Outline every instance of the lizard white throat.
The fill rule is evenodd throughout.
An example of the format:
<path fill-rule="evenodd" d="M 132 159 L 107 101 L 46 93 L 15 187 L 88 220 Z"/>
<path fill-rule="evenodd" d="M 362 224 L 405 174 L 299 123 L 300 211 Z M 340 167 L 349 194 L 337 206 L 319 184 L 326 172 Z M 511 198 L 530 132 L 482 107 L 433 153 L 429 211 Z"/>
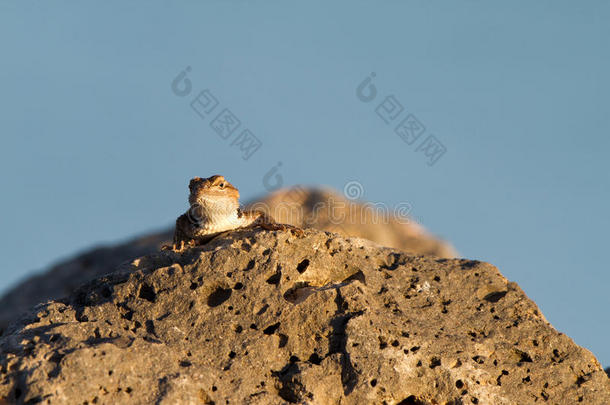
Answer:
<path fill-rule="evenodd" d="M 197 201 L 191 208 L 191 215 L 193 220 L 199 227 L 202 232 L 209 233 L 221 232 L 237 228 L 248 225 L 239 211 L 239 203 L 235 199 L 210 197 L 200 197 Z"/>

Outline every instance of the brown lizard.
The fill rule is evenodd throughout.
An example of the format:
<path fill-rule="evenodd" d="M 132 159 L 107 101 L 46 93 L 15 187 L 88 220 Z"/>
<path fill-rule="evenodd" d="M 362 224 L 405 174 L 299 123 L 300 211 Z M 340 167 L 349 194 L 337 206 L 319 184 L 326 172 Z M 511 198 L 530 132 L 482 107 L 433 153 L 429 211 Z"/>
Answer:
<path fill-rule="evenodd" d="M 190 180 L 189 187 L 190 192 L 189 199 L 190 207 L 188 211 L 177 218 L 172 249 L 176 251 L 182 251 L 187 246 L 192 246 L 204 244 L 219 234 L 231 230 L 254 226 L 258 226 L 268 230 L 289 230 L 298 235 L 302 235 L 302 229 L 289 225 L 276 223 L 272 218 L 262 211 L 242 211 L 239 205 L 239 191 L 221 175 L 215 175 L 204 179 L 197 177 Z"/>

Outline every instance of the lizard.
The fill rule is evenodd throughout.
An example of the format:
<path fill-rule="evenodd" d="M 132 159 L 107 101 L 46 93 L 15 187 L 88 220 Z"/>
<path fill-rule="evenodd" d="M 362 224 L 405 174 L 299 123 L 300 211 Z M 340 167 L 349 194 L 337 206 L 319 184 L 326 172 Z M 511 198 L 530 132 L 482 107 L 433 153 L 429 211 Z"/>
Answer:
<path fill-rule="evenodd" d="M 275 222 L 272 217 L 259 210 L 244 211 L 239 207 L 239 190 L 221 175 L 214 175 L 207 178 L 194 177 L 189 183 L 189 200 L 190 208 L 177 218 L 173 240 L 172 251 L 183 251 L 186 246 L 193 246 L 205 244 L 216 236 L 224 232 L 236 229 L 259 226 L 267 230 L 289 230 L 297 235 L 303 235 L 303 230 L 294 226 Z"/>

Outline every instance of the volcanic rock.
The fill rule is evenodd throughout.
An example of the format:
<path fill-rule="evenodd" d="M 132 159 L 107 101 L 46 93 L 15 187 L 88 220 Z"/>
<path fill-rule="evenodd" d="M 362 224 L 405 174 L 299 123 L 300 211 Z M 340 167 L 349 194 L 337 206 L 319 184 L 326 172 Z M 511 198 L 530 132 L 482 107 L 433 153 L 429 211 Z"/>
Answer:
<path fill-rule="evenodd" d="M 561 404 L 610 404 L 610 381 L 593 355 L 553 328 L 518 286 L 506 280 L 494 266 L 483 262 L 412 255 L 365 240 L 309 229 L 301 237 L 285 232 L 251 229 L 225 233 L 205 245 L 180 252 L 162 251 L 133 260 L 110 274 L 87 283 L 68 297 L 39 304 L 32 313 L 12 325 L 0 339 L 0 396 L 6 403 L 85 404 L 289 404 L 515 404 L 538 403 Z"/>

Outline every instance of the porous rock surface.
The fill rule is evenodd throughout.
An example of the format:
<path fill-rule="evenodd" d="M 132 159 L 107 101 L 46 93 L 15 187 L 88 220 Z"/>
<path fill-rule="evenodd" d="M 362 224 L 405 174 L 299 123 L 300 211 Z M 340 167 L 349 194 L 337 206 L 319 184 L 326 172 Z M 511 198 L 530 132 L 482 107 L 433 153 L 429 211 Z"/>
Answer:
<path fill-rule="evenodd" d="M 416 254 L 434 255 L 441 257 L 453 257 L 457 254 L 449 244 L 428 234 L 425 229 L 412 220 L 400 222 L 392 216 L 384 216 L 380 210 L 361 202 L 350 201 L 337 192 L 327 189 L 310 188 L 297 186 L 290 188 L 282 189 L 252 203 L 248 206 L 263 209 L 280 221 L 302 227 L 310 227 L 350 236 L 366 238 L 385 246 L 393 247 Z M 70 294 L 80 285 L 112 271 L 122 262 L 156 252 L 165 244 L 171 243 L 174 228 L 139 237 L 113 246 L 98 247 L 52 266 L 49 270 L 26 279 L 4 294 L 0 300 L 0 330 L 5 329 L 9 322 L 18 318 L 22 313 L 40 302 Z"/>
<path fill-rule="evenodd" d="M 97 247 L 54 265 L 44 272 L 27 278 L 5 293 L 0 300 L 0 330 L 5 329 L 11 321 L 18 319 L 23 313 L 38 303 L 72 294 L 81 285 L 96 278 L 112 271 L 123 262 L 145 255 L 157 252 L 171 237 L 170 232 L 159 232 L 134 239 L 117 245 Z"/>
<path fill-rule="evenodd" d="M 67 298 L 40 304 L 29 316 L 12 325 L 0 339 L 0 397 L 7 403 L 134 404 L 415 404 L 610 404 L 610 381 L 593 355 L 554 329 L 515 283 L 510 283 L 490 264 L 460 259 L 445 259 L 410 255 L 360 239 L 345 239 L 335 234 L 310 230 L 300 237 L 287 232 L 242 230 L 224 234 L 207 244 L 181 253 L 163 251 L 134 260 L 108 275 L 83 286 Z"/>

